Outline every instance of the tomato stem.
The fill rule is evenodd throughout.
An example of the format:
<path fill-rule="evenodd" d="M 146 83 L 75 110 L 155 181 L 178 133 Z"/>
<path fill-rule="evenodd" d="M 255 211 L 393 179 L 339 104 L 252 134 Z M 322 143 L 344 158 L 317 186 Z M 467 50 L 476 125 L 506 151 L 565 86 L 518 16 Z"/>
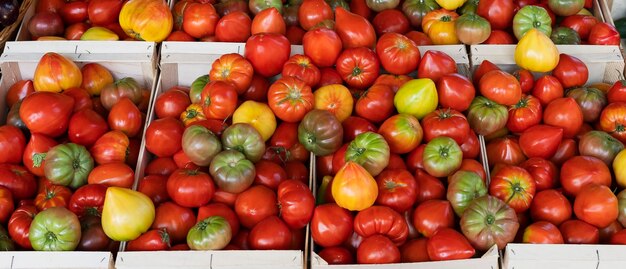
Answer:
<path fill-rule="evenodd" d="M 37 168 L 41 167 L 42 164 L 46 157 L 47 153 L 35 153 L 32 157 L 33 163 L 33 167 Z"/>

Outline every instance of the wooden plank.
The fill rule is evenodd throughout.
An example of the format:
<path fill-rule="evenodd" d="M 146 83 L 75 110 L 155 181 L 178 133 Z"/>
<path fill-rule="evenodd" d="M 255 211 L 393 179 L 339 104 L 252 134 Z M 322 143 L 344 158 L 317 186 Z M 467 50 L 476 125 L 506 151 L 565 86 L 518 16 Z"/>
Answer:
<path fill-rule="evenodd" d="M 14 251 L 12 252 L 0 252 L 0 268 L 23 269 L 56 268 L 60 269 L 71 268 L 96 269 L 114 269 L 113 257 L 110 252 L 47 252 L 25 251 Z"/>
<path fill-rule="evenodd" d="M 605 269 L 614 268 L 626 268 L 626 258 L 624 254 L 626 251 L 626 246 L 616 245 L 574 245 L 552 244 L 509 244 L 505 250 L 503 261 L 503 269 L 564 268 L 572 269 L 595 268 Z"/>
<path fill-rule="evenodd" d="M 303 269 L 303 257 L 301 251 L 154 251 L 152 252 L 122 252 L 118 253 L 115 265 L 117 269 L 139 269 L 143 268 L 150 269 L 191 268 L 236 269 Z"/>

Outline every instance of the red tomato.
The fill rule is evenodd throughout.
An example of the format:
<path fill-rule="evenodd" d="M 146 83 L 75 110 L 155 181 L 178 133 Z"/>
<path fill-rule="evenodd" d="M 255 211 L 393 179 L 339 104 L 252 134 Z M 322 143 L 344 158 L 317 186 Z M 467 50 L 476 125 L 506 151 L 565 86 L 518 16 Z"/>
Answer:
<path fill-rule="evenodd" d="M 576 14 L 578 15 L 566 16 L 560 24 L 560 26 L 570 28 L 576 31 L 581 39 L 582 40 L 587 40 L 589 37 L 590 32 L 591 34 L 591 29 L 598 23 L 598 19 L 593 16 L 585 15 L 580 15 Z"/>
<path fill-rule="evenodd" d="M 66 90 L 62 93 L 69 96 L 71 96 L 74 100 L 74 110 L 72 111 L 76 112 L 85 109 L 93 109 L 93 101 L 91 97 L 87 91 L 81 88 L 72 88 L 67 90 Z"/>
<path fill-rule="evenodd" d="M 492 30 L 490 35 L 488 39 L 483 42 L 482 44 L 515 44 L 516 42 L 515 38 L 510 34 L 508 32 L 500 30 Z"/>
<path fill-rule="evenodd" d="M 522 69 L 521 69 L 514 71 L 513 76 L 515 76 L 518 81 L 519 82 L 522 89 L 522 93 L 527 93 L 531 91 L 533 89 L 534 85 L 534 79 L 533 75 L 530 71 Z"/>
<path fill-rule="evenodd" d="M 273 162 L 262 160 L 255 164 L 256 172 L 255 180 L 255 184 L 263 185 L 271 189 L 276 190 L 281 182 L 287 180 L 287 175 L 284 169 L 279 165 Z"/>
<path fill-rule="evenodd" d="M 523 168 L 529 172 L 535 181 L 537 186 L 537 191 L 540 191 L 556 187 L 558 183 L 559 173 L 558 169 L 554 163 L 548 160 L 540 158 L 530 158 L 519 165 Z"/>
<path fill-rule="evenodd" d="M 563 97 L 564 93 L 563 87 L 557 78 L 549 75 L 545 75 L 537 80 L 532 91 L 532 95 L 538 98 L 542 106 L 544 107 L 546 106 L 555 99 Z"/>
<path fill-rule="evenodd" d="M 339 246 L 351 237 L 353 230 L 353 217 L 349 211 L 334 204 L 324 204 L 316 207 L 311 221 L 311 234 L 315 243 L 323 247 L 328 247 Z"/>
<path fill-rule="evenodd" d="M 572 207 L 569 201 L 561 192 L 553 189 L 550 189 L 541 191 L 536 194 L 531 204 L 530 211 L 531 216 L 534 221 L 547 221 L 555 225 L 559 225 L 570 218 L 572 214 Z"/>
<path fill-rule="evenodd" d="M 417 67 L 420 60 L 420 52 L 416 44 L 408 38 L 398 33 L 386 33 L 380 37 L 375 48 L 383 68 L 390 73 L 398 75 L 405 75 L 414 71 Z M 400 13 L 400 11 L 394 10 Z"/>
<path fill-rule="evenodd" d="M 117 22 L 120 11 L 125 2 L 121 0 L 102 0 L 100 1 L 88 1 L 88 7 L 87 9 L 89 21 L 96 26 L 105 26 Z"/>
<path fill-rule="evenodd" d="M 320 23 L 325 20 L 333 20 L 334 18 L 333 10 L 325 1 L 321 0 L 304 0 L 300 6 L 298 12 L 298 20 L 301 27 L 305 30 L 309 30 Z"/>
<path fill-rule="evenodd" d="M 486 145 L 486 149 L 489 163 L 490 167 L 493 167 L 497 164 L 518 165 L 525 161 L 526 157 L 523 153 L 517 138 L 512 136 L 508 136 L 506 137 L 498 138 L 491 141 Z"/>
<path fill-rule="evenodd" d="M 155 158 L 150 161 L 146 167 L 145 172 L 148 175 L 157 175 L 168 176 L 172 173 L 178 168 L 176 164 L 172 158 L 166 157 L 161 158 Z"/>
<path fill-rule="evenodd" d="M 339 56 L 336 63 L 336 69 L 348 86 L 361 89 L 371 86 L 379 75 L 380 65 L 378 58 L 375 52 L 368 48 L 360 47 L 359 48 L 347 49 L 342 52 Z"/>
<path fill-rule="evenodd" d="M 68 131 L 68 137 L 71 142 L 89 147 L 94 144 L 97 140 L 109 130 L 107 122 L 100 114 L 90 109 L 84 109 L 73 114 L 73 115 L 70 119 Z"/>
<path fill-rule="evenodd" d="M 586 64 L 579 59 L 573 56 L 565 54 L 560 54 L 558 63 L 554 70 L 552 71 L 552 75 L 558 79 L 564 88 L 568 88 L 579 87 L 585 85 L 588 79 L 588 70 Z"/>
<path fill-rule="evenodd" d="M 332 173 L 333 175 L 337 173 L 345 164 L 346 163 L 345 156 L 349 143 L 347 143 L 343 145 L 333 154 L 332 167 Z"/>
<path fill-rule="evenodd" d="M 350 116 L 347 120 L 343 121 L 342 124 L 344 132 L 344 142 L 349 142 L 353 140 L 359 134 L 370 131 L 373 132 L 379 132 L 376 126 L 370 122 L 363 118 L 354 116 Z"/>
<path fill-rule="evenodd" d="M 444 199 L 446 195 L 446 191 L 445 187 L 441 181 L 435 177 L 431 176 L 421 169 L 417 169 L 415 175 L 416 182 L 418 187 L 420 191 L 418 194 L 417 203 L 422 203 L 427 200 Z"/>
<path fill-rule="evenodd" d="M 203 108 L 204 115 L 209 119 L 223 120 L 231 116 L 234 112 L 237 106 L 238 97 L 237 90 L 233 84 L 222 81 L 212 81 L 207 84 L 202 91 L 201 96 L 201 104 Z"/>
<path fill-rule="evenodd" d="M 69 210 L 76 214 L 79 217 L 90 215 L 96 216 L 100 217 L 102 212 L 106 192 L 107 188 L 105 185 L 97 184 L 89 184 L 81 187 L 76 190 L 69 200 L 68 206 Z"/>
<path fill-rule="evenodd" d="M 413 206 L 413 205 L 417 199 L 417 195 L 419 192 L 417 183 L 411 174 L 405 170 L 392 170 L 386 169 L 376 177 L 379 188 L 379 194 L 376 201 L 378 204 L 387 206 L 399 212 L 404 212 Z"/>
<path fill-rule="evenodd" d="M 360 264 L 376 264 L 397 263 L 401 261 L 401 254 L 398 248 L 390 239 L 385 236 L 377 234 L 364 239 L 358 247 L 356 255 L 357 257 L 356 261 Z"/>
<path fill-rule="evenodd" d="M 599 229 L 583 221 L 579 220 L 567 220 L 560 225 L 559 228 L 566 244 L 598 244 L 600 240 L 599 235 Z"/>
<path fill-rule="evenodd" d="M 401 245 L 402 262 L 423 262 L 431 260 L 428 256 L 427 247 L 428 238 L 419 238 L 418 239 L 414 239 L 406 242 L 402 247 Z"/>
<path fill-rule="evenodd" d="M 288 39 L 282 35 L 276 34 L 258 34 L 250 37 L 246 42 L 244 55 L 250 62 L 257 73 L 265 77 L 271 77 L 281 73 L 283 67 L 290 57 L 291 49 Z"/>
<path fill-rule="evenodd" d="M 308 83 L 296 77 L 285 75 L 271 85 L 268 92 L 268 104 L 277 117 L 286 122 L 300 122 L 305 115 L 305 114 L 314 109 L 314 96 Z M 283 70 L 283 75 L 287 69 L 288 62 Z"/>
<path fill-rule="evenodd" d="M 515 166 L 506 165 L 493 173 L 489 187 L 489 194 L 503 201 L 518 213 L 524 212 L 529 209 L 533 200 L 536 190 L 536 184 L 533 178 L 525 169 Z"/>
<path fill-rule="evenodd" d="M 296 54 L 287 61 L 283 67 L 282 76 L 287 77 L 291 76 L 299 79 L 306 83 L 306 86 L 313 87 L 319 83 L 321 75 L 320 71 L 317 66 L 312 63 L 312 59 L 305 55 Z"/>
<path fill-rule="evenodd" d="M 564 162 L 577 155 L 578 155 L 578 145 L 576 141 L 572 139 L 564 139 L 560 144 L 557 150 L 557 151 L 551 159 L 551 160 L 555 165 L 559 166 L 563 164 Z"/>
<path fill-rule="evenodd" d="M 626 102 L 626 81 L 624 80 L 617 80 L 611 87 L 606 94 L 607 99 L 609 103 L 622 102 Z"/>
<path fill-rule="evenodd" d="M 460 233 L 451 228 L 442 228 L 435 232 L 435 233 L 427 242 L 427 253 L 431 261 L 453 260 L 470 258 L 475 255 L 475 250 L 464 236 Z"/>
<path fill-rule="evenodd" d="M 276 216 L 269 216 L 254 226 L 250 232 L 248 239 L 248 243 L 252 249 L 259 250 L 286 250 L 290 248 L 292 240 L 292 233 L 288 226 L 279 218 Z"/>
<path fill-rule="evenodd" d="M 15 210 L 11 216 L 7 225 L 7 230 L 11 238 L 16 244 L 27 250 L 33 249 L 32 248 L 29 238 L 29 234 L 30 226 L 35 216 L 38 212 L 34 205 L 22 205 Z"/>
<path fill-rule="evenodd" d="M 167 181 L 167 190 L 168 194 L 172 199 L 173 201 L 182 206 L 189 207 L 198 207 L 207 204 L 211 199 L 215 191 L 215 186 L 210 176 L 206 173 L 200 171 L 187 169 L 178 169 L 171 175 L 169 177 Z"/>
<path fill-rule="evenodd" d="M 215 36 L 217 41 L 224 42 L 245 42 L 250 36 L 252 20 L 250 18 L 247 14 L 241 11 L 236 11 L 228 14 L 219 19 L 215 28 Z"/>
<path fill-rule="evenodd" d="M 358 116 L 375 123 L 381 122 L 389 118 L 394 111 L 393 99 L 394 93 L 390 87 L 381 84 L 372 86 L 361 94 L 355 104 L 355 111 Z"/>
<path fill-rule="evenodd" d="M 488 60 L 483 60 L 479 66 L 476 69 L 473 74 L 473 80 L 476 84 L 477 86 L 479 82 L 485 74 L 491 71 L 496 70 L 500 70 L 500 68 L 499 67 Z"/>
<path fill-rule="evenodd" d="M 575 156 L 564 163 L 561 168 L 560 181 L 567 195 L 578 196 L 584 186 L 592 183 L 607 186 L 611 186 L 611 177 L 610 172 L 606 164 L 599 159 L 589 156 Z"/>
<path fill-rule="evenodd" d="M 36 192 L 37 186 L 34 176 L 23 167 L 21 166 L 10 164 L 0 164 L 0 186 L 6 187 L 12 192 L 13 198 L 17 201 L 25 199 L 33 198 Z"/>
<path fill-rule="evenodd" d="M 600 237 L 600 243 L 604 243 L 605 244 L 610 243 L 611 239 L 611 237 L 624 228 L 622 226 L 619 222 L 619 221 L 615 221 L 608 226 L 604 228 L 599 229 Z"/>
<path fill-rule="evenodd" d="M 484 74 L 479 82 L 479 89 L 481 94 L 489 99 L 494 101 L 500 104 L 509 106 L 517 104 L 520 100 L 522 96 L 521 86 L 518 80 L 512 75 L 500 70 L 494 70 Z"/>
<path fill-rule="evenodd" d="M 562 235 L 558 228 L 553 224 L 549 222 L 543 221 L 539 221 L 532 224 L 525 229 L 523 236 L 523 243 L 542 244 L 563 244 L 564 242 Z"/>
<path fill-rule="evenodd" d="M 445 200 L 428 200 L 418 205 L 413 214 L 413 224 L 419 233 L 428 238 L 432 237 L 438 230 L 449 227 L 454 227 L 454 219 L 455 213 L 449 201 Z"/>
<path fill-rule="evenodd" d="M 36 3 L 36 13 L 39 13 L 47 11 L 58 13 L 65 3 L 65 1 L 63 0 L 41 0 Z"/>
<path fill-rule="evenodd" d="M 156 209 L 155 219 L 151 228 L 157 230 L 162 229 L 167 231 L 170 237 L 171 243 L 181 242 L 185 241 L 188 231 L 193 227 L 196 222 L 195 215 L 191 209 L 181 206 L 171 202 L 166 202 L 159 205 Z"/>
<path fill-rule="evenodd" d="M 321 75 L 320 81 L 316 88 L 319 88 L 327 85 L 338 84 L 343 84 L 343 80 L 340 74 L 333 68 L 325 67 L 327 68 L 324 68 L 320 69 Z"/>
<path fill-rule="evenodd" d="M 138 135 L 143 127 L 143 119 L 142 114 L 135 104 L 128 98 L 125 97 L 120 100 L 112 107 L 108 116 L 108 122 L 109 126 L 112 130 L 116 130 L 124 132 L 130 139 Z"/>
<path fill-rule="evenodd" d="M 170 199 L 168 194 L 166 185 L 169 174 L 167 175 L 162 175 L 155 174 L 151 175 L 146 175 L 143 179 L 139 180 L 138 187 L 138 191 L 147 195 L 152 200 L 155 205 L 157 205 Z"/>
<path fill-rule="evenodd" d="M 303 29 L 298 26 L 288 26 L 287 29 L 286 35 L 285 35 L 288 39 L 291 45 L 302 45 L 303 40 L 304 36 L 306 33 Z"/>
<path fill-rule="evenodd" d="M 386 33 L 394 33 L 403 34 L 407 33 L 410 29 L 410 23 L 409 21 L 402 11 L 394 9 L 386 9 L 377 14 L 372 21 L 373 26 L 378 36 L 380 36 Z"/>
<path fill-rule="evenodd" d="M 574 204 L 574 212 L 577 218 L 595 226 L 599 228 L 603 228 L 608 226 L 618 218 L 618 200 L 614 193 L 607 186 L 595 184 L 589 184 L 582 187 L 575 199 Z"/>
<path fill-rule="evenodd" d="M 604 108 L 600 116 L 600 129 L 610 134 L 614 137 L 621 141 L 622 143 L 626 143 L 626 103 L 622 102 L 613 103 Z"/>
<path fill-rule="evenodd" d="M 178 41 L 183 42 L 188 41 L 186 42 L 195 41 L 197 40 L 191 36 L 183 31 L 177 30 L 179 31 L 174 31 L 170 33 L 170 34 L 165 41 Z"/>
<path fill-rule="evenodd" d="M 216 203 L 223 203 L 229 206 L 230 207 L 234 207 L 238 194 L 236 194 L 230 193 L 220 189 L 216 189 L 215 193 L 211 202 Z"/>
<path fill-rule="evenodd" d="M 277 205 L 278 203 L 276 195 L 272 190 L 264 186 L 258 185 L 252 187 L 241 193 L 238 196 L 235 203 L 235 211 L 242 225 L 247 228 L 252 228 L 260 222 L 270 216 L 277 216 L 279 212 Z"/>
<path fill-rule="evenodd" d="M 465 77 L 457 73 L 453 73 L 451 74 L 443 75 L 437 83 L 437 89 L 439 101 L 439 105 L 445 108 L 450 108 L 459 111 L 464 111 L 468 109 L 475 96 L 475 89 L 471 82 Z"/>
<path fill-rule="evenodd" d="M 541 125 L 536 125 L 527 129 L 520 135 L 519 144 L 525 156 L 532 158 L 537 157 L 547 159 L 551 158 L 556 152 L 563 137 L 563 129 L 547 125 L 539 124 Z"/>
<path fill-rule="evenodd" d="M 202 4 L 204 3 L 189 3 L 183 13 L 182 29 L 191 36 L 199 39 L 211 36 L 214 36 L 216 25 L 219 19 L 217 12 L 211 3 Z"/>
<path fill-rule="evenodd" d="M 5 98 L 6 106 L 10 108 L 16 103 L 21 100 L 23 100 L 26 96 L 35 92 L 32 80 L 20 80 L 12 85 L 8 90 Z"/>
<path fill-rule="evenodd" d="M 529 128 L 534 126 L 540 123 L 542 119 L 542 108 L 541 103 L 539 99 L 531 95 L 523 95 L 519 102 L 509 108 L 509 115 L 506 126 L 511 132 L 516 133 L 521 133 Z"/>
<path fill-rule="evenodd" d="M 282 16 L 279 12 L 275 7 L 271 7 L 263 10 L 254 16 L 251 26 L 251 35 L 262 33 L 273 33 L 285 35 L 286 29 L 286 24 Z"/>
<path fill-rule="evenodd" d="M 420 46 L 433 45 L 432 40 L 425 33 L 417 31 L 411 31 L 407 33 L 406 32 L 405 36 L 412 40 L 416 45 Z"/>
<path fill-rule="evenodd" d="M 23 163 L 26 168 L 32 173 L 37 176 L 43 177 L 44 175 L 45 156 L 49 149 L 59 144 L 54 140 L 43 135 L 36 133 L 32 133 L 29 141 L 24 150 L 23 157 Z M 5 127 L 0 127 L 0 134 L 3 133 L 1 129 Z"/>
<path fill-rule="evenodd" d="M 450 74 L 457 73 L 457 69 L 456 62 L 450 56 L 443 52 L 435 50 L 430 50 L 425 52 L 418 66 L 417 75 L 418 78 L 428 78 L 432 79 L 436 83 L 438 83 L 439 79 L 445 75 Z"/>
<path fill-rule="evenodd" d="M 426 142 L 440 136 L 446 136 L 455 140 L 457 144 L 461 145 L 465 142 L 470 131 L 470 126 L 465 116 L 456 110 L 450 109 L 438 109 L 428 114 L 423 118 L 421 123 L 424 130 L 424 138 Z"/>
<path fill-rule="evenodd" d="M 308 169 L 302 162 L 298 161 L 290 161 L 286 162 L 284 167 L 287 174 L 287 178 L 292 179 L 300 180 L 302 182 L 308 184 L 309 178 L 309 171 Z"/>
<path fill-rule="evenodd" d="M 354 220 L 354 231 L 364 238 L 367 238 L 373 235 L 378 234 L 383 235 L 387 237 L 398 246 L 403 244 L 406 240 L 408 236 L 408 226 L 403 216 L 399 213 L 388 207 L 384 206 L 372 206 L 358 213 Z"/>
<path fill-rule="evenodd" d="M 283 182 L 278 186 L 277 195 L 280 211 L 280 216 L 291 229 L 302 229 L 309 223 L 312 217 L 315 204 L 315 200 L 308 186 L 300 181 L 291 179 Z"/>
<path fill-rule="evenodd" d="M 168 117 L 162 119 L 154 120 L 147 128 L 145 132 L 145 145 L 147 150 L 159 157 L 167 157 L 172 156 L 177 152 L 182 149 L 182 137 L 184 130 L 184 124 L 175 118 Z"/>
<path fill-rule="evenodd" d="M 166 250 L 170 248 L 170 237 L 169 232 L 165 229 L 153 229 L 141 235 L 137 238 L 133 240 L 129 241 L 126 247 L 126 251 L 151 251 Z"/>
<path fill-rule="evenodd" d="M 174 87 L 157 97 L 154 106 L 156 116 L 159 118 L 171 117 L 178 118 L 185 110 L 191 103 L 189 98 L 189 94 L 181 89 Z"/>
<path fill-rule="evenodd" d="M 330 248 L 325 248 L 317 254 L 329 264 L 350 264 L 354 263 L 354 257 L 350 251 L 343 247 L 328 247 Z"/>
<path fill-rule="evenodd" d="M 69 119 L 73 111 L 74 103 L 74 99 L 70 96 L 59 93 L 47 92 L 36 92 L 24 98 L 19 110 L 19 116 L 30 131 L 43 134 L 52 137 L 57 137 L 66 132 L 69 124 Z"/>
<path fill-rule="evenodd" d="M 100 165 L 95 167 L 90 173 L 88 179 L 88 184 L 101 184 L 107 186 L 107 187 L 111 186 L 126 188 L 131 188 L 134 182 L 134 169 L 124 163 L 120 162 L 110 163 Z"/>
<path fill-rule="evenodd" d="M 406 114 L 399 114 L 391 117 L 384 121 L 380 127 L 379 132 L 385 139 L 388 143 L 392 153 L 402 154 L 410 152 L 416 148 L 422 140 L 424 132 L 418 120 L 414 116 Z"/>
<path fill-rule="evenodd" d="M 474 159 L 469 159 L 465 158 L 467 159 L 463 159 L 461 166 L 458 171 L 468 171 L 473 172 L 480 176 L 483 180 L 484 181 L 486 181 L 486 174 L 483 166 L 481 163 Z"/>
<path fill-rule="evenodd" d="M 479 2 L 476 10 L 476 14 L 486 19 L 490 22 L 492 29 L 498 30 L 502 30 L 506 29 L 510 27 L 513 20 L 515 5 L 512 0 L 483 0 Z"/>
<path fill-rule="evenodd" d="M 376 34 L 374 28 L 369 21 L 365 18 L 350 12 L 342 7 L 337 7 L 335 10 L 335 29 L 342 40 L 344 49 L 363 47 L 372 48 L 376 45 Z"/>
<path fill-rule="evenodd" d="M 38 193 L 34 200 L 35 205 L 38 210 L 42 211 L 48 208 L 55 207 L 67 207 L 72 194 L 71 190 L 64 186 L 57 185 L 53 185 L 45 188 L 42 192 Z"/>
<path fill-rule="evenodd" d="M 558 98 L 550 102 L 546 107 L 544 111 L 543 120 L 545 124 L 563 128 L 563 134 L 564 138 L 572 138 L 579 132 L 583 124 L 583 114 L 580 107 L 572 97 L 565 97 L 563 98 Z"/>
<path fill-rule="evenodd" d="M 620 35 L 615 27 L 605 22 L 600 22 L 592 27 L 588 39 L 588 43 L 591 45 L 613 45 L 620 46 Z"/>
<path fill-rule="evenodd" d="M 224 217 L 228 221 L 231 228 L 232 234 L 238 234 L 240 227 L 239 219 L 235 213 L 230 207 L 225 204 L 221 203 L 212 203 L 207 205 L 203 206 L 198 209 L 198 215 L 196 221 L 196 223 L 201 221 L 209 217 L 214 216 L 219 216 Z"/>
<path fill-rule="evenodd" d="M 11 192 L 8 188 L 0 186 L 0 223 L 6 223 L 9 219 L 15 208 L 15 205 L 13 200 L 13 196 Z"/>

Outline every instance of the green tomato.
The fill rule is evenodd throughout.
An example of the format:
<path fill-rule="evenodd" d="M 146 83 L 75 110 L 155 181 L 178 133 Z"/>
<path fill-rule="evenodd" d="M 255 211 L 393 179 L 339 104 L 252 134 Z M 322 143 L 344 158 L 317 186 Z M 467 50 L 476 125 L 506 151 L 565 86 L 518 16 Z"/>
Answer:
<path fill-rule="evenodd" d="M 619 212 L 618 216 L 618 220 L 622 226 L 626 226 L 626 190 L 622 190 L 617 196 L 618 200 L 618 208 Z"/>
<path fill-rule="evenodd" d="M 58 145 L 50 149 L 46 156 L 46 161 L 44 168 L 45 176 L 53 183 L 59 185 L 68 186 L 75 189 L 86 184 L 88 176 L 94 166 L 94 161 L 89 152 L 84 146 L 72 143 Z"/>
<path fill-rule="evenodd" d="M 479 135 L 489 135 L 505 127 L 508 120 L 508 108 L 482 96 L 477 96 L 472 102 L 468 110 L 468 114 L 467 118 L 471 128 Z"/>
<path fill-rule="evenodd" d="M 548 6 L 556 15 L 566 17 L 564 16 L 569 16 L 574 15 L 584 9 L 585 0 L 548 0 Z"/>
<path fill-rule="evenodd" d="M 451 204 L 455 212 L 459 216 L 461 216 L 465 210 L 474 199 L 481 197 L 487 194 L 487 189 L 483 180 L 478 174 L 468 171 L 458 171 L 449 178 L 448 182 L 447 199 Z"/>
<path fill-rule="evenodd" d="M 9 236 L 9 235 L 5 228 L 1 225 L 0 226 L 0 251 L 14 251 L 15 249 L 15 245 L 14 243 Z"/>
<path fill-rule="evenodd" d="M 221 143 L 217 136 L 210 131 L 206 127 L 199 125 L 193 125 L 186 128 L 183 134 L 182 141 L 182 148 L 184 152 L 194 164 L 201 166 L 206 166 L 210 165 L 211 161 L 222 149 Z"/>
<path fill-rule="evenodd" d="M 242 153 L 251 161 L 255 163 L 260 160 L 265 152 L 265 144 L 263 139 L 259 132 L 252 126 L 246 123 L 235 123 L 224 130 L 222 134 L 222 144 L 225 150 L 236 150 Z"/>
<path fill-rule="evenodd" d="M 238 193 L 242 192 L 250 187 L 254 181 L 256 172 L 254 164 L 246 158 L 244 154 L 238 151 L 232 150 L 226 150 L 214 157 L 210 165 L 209 171 L 214 181 L 220 189 L 232 193 Z"/>
<path fill-rule="evenodd" d="M 440 8 L 435 0 L 405 0 L 402 5 L 402 10 L 411 23 L 412 26 L 417 29 L 421 29 L 421 25 L 423 17 L 429 12 Z"/>
<path fill-rule="evenodd" d="M 81 226 L 77 216 L 73 213 L 64 207 L 52 207 L 41 212 L 36 215 L 31 224 L 29 231 L 29 239 L 34 250 L 43 251 L 70 251 L 76 249 L 81 238 Z"/>
<path fill-rule="evenodd" d="M 435 177 L 445 177 L 453 173 L 460 168 L 462 161 L 463 154 L 461 149 L 454 139 L 444 136 L 439 136 L 439 137 L 432 139 L 425 147 L 423 155 L 423 165 L 427 173 Z"/>
<path fill-rule="evenodd" d="M 398 6 L 400 1 L 398 0 L 366 0 L 366 5 L 371 9 L 376 12 L 380 12 L 389 9 L 393 9 Z"/>
<path fill-rule="evenodd" d="M 301 122 L 298 127 L 298 138 L 300 143 L 309 151 L 313 153 L 317 156 L 325 156 L 333 153 L 339 149 L 342 145 L 343 139 L 343 127 L 337 118 L 329 111 L 316 109 L 307 113 Z"/>
<path fill-rule="evenodd" d="M 577 45 L 581 43 L 581 39 L 576 31 L 568 27 L 558 27 L 552 31 L 552 33 L 550 37 L 553 42 L 557 45 Z"/>
<path fill-rule="evenodd" d="M 390 152 L 389 146 L 384 137 L 379 134 L 371 132 L 366 132 L 358 135 L 355 138 L 348 146 L 345 156 L 345 161 L 353 161 L 364 167 L 372 176 L 376 176 L 382 172 L 387 166 L 389 162 Z"/>
<path fill-rule="evenodd" d="M 480 0 L 469 0 L 458 9 L 457 10 L 459 14 L 461 14 L 476 13 L 477 8 L 479 1 Z"/>
<path fill-rule="evenodd" d="M 200 103 L 201 99 L 201 93 L 206 85 L 210 82 L 210 80 L 209 75 L 203 75 L 194 80 L 191 85 L 189 95 L 190 99 L 192 103 Z"/>
<path fill-rule="evenodd" d="M 394 105 L 400 114 L 409 114 L 414 116 L 420 120 L 428 114 L 436 109 L 438 104 L 438 96 L 435 84 L 431 79 L 425 78 L 421 79 L 416 79 L 409 81 L 402 85 L 394 97 Z"/>
<path fill-rule="evenodd" d="M 187 235 L 187 245 L 193 250 L 217 250 L 222 249 L 228 245 L 232 237 L 232 230 L 227 220 L 220 216 L 211 216 L 195 224 L 189 231 Z"/>
<path fill-rule="evenodd" d="M 552 30 L 551 26 L 552 22 L 551 18 L 547 10 L 539 6 L 527 5 L 520 9 L 516 14 L 513 19 L 513 26 L 514 34 L 519 41 L 529 29 L 535 28 L 547 36 L 551 36 Z"/>
<path fill-rule="evenodd" d="M 463 233 L 476 249 L 480 251 L 486 251 L 496 243 L 498 249 L 502 249 L 509 243 L 513 241 L 519 228 L 519 223 L 515 211 L 502 201 L 492 196 L 486 195 L 472 201 L 470 205 L 466 209 L 461 217 L 460 225 Z"/>

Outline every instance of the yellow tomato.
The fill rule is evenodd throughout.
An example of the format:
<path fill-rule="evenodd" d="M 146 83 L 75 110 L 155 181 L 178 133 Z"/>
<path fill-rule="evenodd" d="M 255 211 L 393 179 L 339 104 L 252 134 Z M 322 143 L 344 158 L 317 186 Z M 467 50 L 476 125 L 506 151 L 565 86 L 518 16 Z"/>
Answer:
<path fill-rule="evenodd" d="M 593 16 L 593 14 L 587 9 L 584 8 L 580 10 L 577 14 L 578 15 L 584 15 Z"/>
<path fill-rule="evenodd" d="M 110 238 L 116 241 L 127 241 L 135 239 L 150 228 L 155 217 L 155 208 L 153 202 L 149 197 L 142 193 L 125 188 L 115 187 L 109 187 L 106 192 L 102 215 L 102 227 L 106 235 Z"/>
<path fill-rule="evenodd" d="M 119 37 L 112 31 L 106 28 L 102 27 L 92 27 L 83 33 L 83 34 L 80 39 L 80 40 L 95 41 L 115 41 L 119 40 Z"/>
<path fill-rule="evenodd" d="M 64 37 L 50 36 L 42 36 L 37 39 L 37 41 L 64 41 L 68 39 L 62 38 Z"/>
<path fill-rule="evenodd" d="M 233 115 L 233 123 L 247 123 L 251 125 L 261 134 L 262 138 L 266 141 L 272 136 L 275 130 L 277 125 L 275 116 L 272 111 L 270 107 L 266 104 L 253 101 L 246 101 L 239 106 L 235 111 Z"/>
<path fill-rule="evenodd" d="M 622 187 L 626 187 L 626 149 L 620 151 L 613 161 L 613 168 L 618 185 Z"/>
<path fill-rule="evenodd" d="M 180 116 L 181 121 L 183 122 L 186 127 L 190 126 L 192 123 L 203 120 L 206 120 L 206 116 L 204 114 L 202 106 L 199 104 L 190 104 L 186 109 Z"/>
<path fill-rule="evenodd" d="M 348 118 L 352 113 L 353 105 L 354 101 L 350 92 L 345 86 L 338 84 L 334 84 L 330 85 L 327 85 L 320 88 L 314 92 L 315 104 L 315 109 L 326 110 L 330 112 L 341 122 Z"/>
<path fill-rule="evenodd" d="M 404 113 L 412 115 L 421 120 L 424 117 L 429 113 L 433 111 L 437 108 L 438 100 L 438 96 L 435 84 L 431 79 L 425 78 L 421 79 L 415 79 L 408 82 L 401 86 L 394 98 L 394 104 L 399 113 Z"/>
<path fill-rule="evenodd" d="M 556 47 L 550 38 L 540 31 L 532 27 L 519 41 L 515 49 L 515 61 L 518 66 L 524 69 L 535 72 L 548 72 L 554 69 L 557 65 L 559 61 L 559 53 Z"/>
<path fill-rule="evenodd" d="M 164 0 L 129 0 L 122 8 L 119 15 L 119 21 L 120 25 L 127 35 L 135 39 L 153 42 L 160 42 L 166 39 L 172 30 L 173 26 L 173 17 L 169 7 Z"/>
<path fill-rule="evenodd" d="M 40 60 L 35 70 L 33 82 L 35 91 L 61 92 L 68 89 L 81 86 L 82 80 L 82 75 L 80 70 L 74 62 L 59 54 L 50 52 L 45 54 Z"/>
<path fill-rule="evenodd" d="M 372 176 L 360 165 L 349 160 L 336 174 L 332 182 L 331 190 L 333 198 L 340 207 L 353 211 L 358 211 L 366 209 L 373 205 L 376 200 L 378 193 L 378 187 L 376 182 Z"/>
<path fill-rule="evenodd" d="M 611 84 L 601 82 L 597 82 L 589 85 L 587 87 L 591 88 L 595 88 L 600 90 L 606 94 L 608 91 L 612 86 Z"/>
<path fill-rule="evenodd" d="M 451 11 L 455 10 L 463 5 L 467 0 L 436 0 L 437 4 L 443 8 Z"/>

